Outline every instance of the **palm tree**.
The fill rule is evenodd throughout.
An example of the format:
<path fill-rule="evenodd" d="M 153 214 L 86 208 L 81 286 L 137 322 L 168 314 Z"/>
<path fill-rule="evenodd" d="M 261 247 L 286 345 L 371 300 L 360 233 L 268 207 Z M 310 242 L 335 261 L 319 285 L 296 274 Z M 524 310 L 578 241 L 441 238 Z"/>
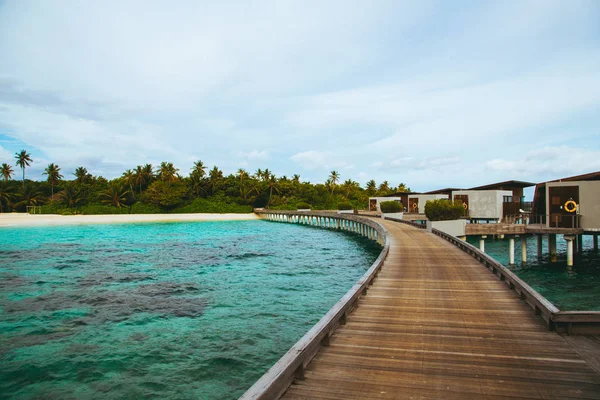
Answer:
<path fill-rule="evenodd" d="M 162 162 L 158 170 L 158 175 L 160 179 L 166 182 L 170 185 L 171 183 L 176 181 L 178 178 L 177 172 L 180 171 L 174 167 L 173 163 L 169 162 Z"/>
<path fill-rule="evenodd" d="M 351 193 L 355 190 L 360 188 L 360 185 L 356 182 L 350 179 L 348 179 L 343 183 L 342 187 L 345 193 L 345 197 L 350 197 Z"/>
<path fill-rule="evenodd" d="M 122 178 L 124 182 L 129 188 L 130 192 L 133 193 L 133 185 L 135 181 L 136 177 L 134 172 L 130 169 L 128 169 L 122 174 Z"/>
<path fill-rule="evenodd" d="M 154 178 L 154 169 L 152 165 L 153 164 L 146 164 L 143 166 L 143 170 L 145 182 L 148 186 L 151 183 Z"/>
<path fill-rule="evenodd" d="M 400 183 L 397 189 L 397 192 L 410 192 L 410 188 L 405 185 L 404 183 Z"/>
<path fill-rule="evenodd" d="M 379 192 L 382 194 L 388 194 L 388 193 L 390 190 L 389 184 L 387 180 L 383 182 L 379 185 Z"/>
<path fill-rule="evenodd" d="M 335 188 L 335 186 L 339 180 L 339 174 L 337 171 L 333 170 L 330 174 L 329 179 L 331 182 L 331 192 L 332 196 Z"/>
<path fill-rule="evenodd" d="M 270 190 L 268 203 L 267 204 L 267 208 L 269 208 L 273 191 L 274 190 L 278 193 L 280 193 L 280 189 L 278 185 L 277 179 L 275 175 L 270 175 L 270 176 L 268 180 L 268 186 Z"/>
<path fill-rule="evenodd" d="M 262 180 L 263 178 L 263 173 L 262 169 L 258 168 L 254 174 L 254 177 L 258 180 Z"/>
<path fill-rule="evenodd" d="M 206 175 L 205 170 L 207 168 L 201 160 L 195 161 L 190 176 L 195 176 L 198 178 L 202 178 Z"/>
<path fill-rule="evenodd" d="M 372 197 L 375 193 L 377 189 L 377 186 L 375 180 L 372 179 L 367 182 L 366 187 L 367 194 Z"/>
<path fill-rule="evenodd" d="M 206 189 L 204 188 L 204 184 L 206 180 L 205 178 L 200 178 L 197 174 L 191 173 L 190 178 L 192 189 L 197 199 L 198 198 L 200 197 L 200 191 L 206 193 Z"/>
<path fill-rule="evenodd" d="M 0 183 L 0 213 L 3 212 L 3 204 L 7 204 L 7 209 L 13 197 L 14 193 L 14 189 L 5 182 L 1 182 L 3 183 Z"/>
<path fill-rule="evenodd" d="M 17 161 L 16 165 L 22 168 L 23 174 L 23 188 L 25 188 L 25 168 L 29 166 L 32 161 L 30 154 L 25 151 L 27 150 L 21 150 L 21 152 L 15 153 L 15 157 Z"/>
<path fill-rule="evenodd" d="M 160 180 L 166 182 L 170 185 L 178 179 L 177 173 L 178 169 L 172 163 L 163 161 L 158 168 L 156 172 Z"/>
<path fill-rule="evenodd" d="M 240 180 L 240 187 L 243 187 L 244 181 L 245 178 L 246 180 L 249 176 L 249 174 L 244 169 L 240 168 L 237 172 L 237 175 Z"/>
<path fill-rule="evenodd" d="M 209 172 L 209 181 L 211 188 L 211 193 L 214 193 L 215 188 L 218 183 L 223 179 L 223 171 L 219 170 L 217 166 L 214 166 Z"/>
<path fill-rule="evenodd" d="M 143 167 L 140 165 L 138 165 L 135 170 L 135 184 L 138 185 L 139 189 L 139 193 L 141 193 L 142 189 L 142 185 L 145 181 L 145 176 Z"/>
<path fill-rule="evenodd" d="M 270 178 L 272 174 L 270 170 L 268 168 L 263 171 L 263 175 L 262 177 L 264 181 L 268 181 Z"/>
<path fill-rule="evenodd" d="M 80 184 L 84 183 L 89 180 L 91 176 L 88 172 L 88 171 L 85 167 L 81 166 L 81 167 L 76 168 L 74 175 L 76 178 L 76 182 Z"/>
<path fill-rule="evenodd" d="M 39 205 L 43 200 L 40 192 L 35 189 L 32 184 L 27 186 L 23 187 L 20 194 L 21 201 L 18 202 L 14 205 L 17 207 L 22 206 L 30 206 Z"/>
<path fill-rule="evenodd" d="M 300 175 L 296 174 L 294 174 L 292 178 L 293 183 L 295 184 L 299 184 L 300 182 Z"/>
<path fill-rule="evenodd" d="M 76 186 L 72 184 L 68 184 L 63 191 L 61 191 L 58 195 L 61 201 L 70 208 L 75 208 L 82 201 L 81 194 L 81 190 L 76 187 Z"/>
<path fill-rule="evenodd" d="M 122 182 L 118 181 L 113 181 L 106 190 L 100 193 L 100 198 L 101 202 L 105 204 L 109 204 L 119 208 L 125 203 L 128 190 L 124 187 Z"/>
<path fill-rule="evenodd" d="M 0 173 L 5 181 L 7 181 L 11 178 L 14 173 L 13 167 L 6 163 L 3 163 L 0 168 Z"/>
<path fill-rule="evenodd" d="M 47 180 L 51 185 L 51 202 L 53 201 L 54 191 L 54 185 L 58 183 L 59 180 L 63 178 L 63 176 L 60 172 L 60 168 L 57 164 L 52 163 L 47 166 L 43 175 L 47 175 Z"/>

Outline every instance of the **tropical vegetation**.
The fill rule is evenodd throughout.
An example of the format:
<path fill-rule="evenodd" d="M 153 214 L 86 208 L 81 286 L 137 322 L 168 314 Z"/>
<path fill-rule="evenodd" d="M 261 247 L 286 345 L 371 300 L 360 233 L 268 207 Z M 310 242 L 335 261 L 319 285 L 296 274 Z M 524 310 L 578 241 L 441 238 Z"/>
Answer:
<path fill-rule="evenodd" d="M 15 166 L 22 169 L 20 182 L 13 179 L 15 175 L 14 167 L 7 162 L 0 164 L 0 212 L 25 211 L 27 206 L 36 205 L 42 206 L 42 213 L 74 214 L 159 213 L 171 212 L 176 213 L 240 213 L 251 212 L 253 208 L 264 208 L 294 210 L 298 208 L 325 209 L 367 209 L 368 196 L 383 196 L 397 192 L 410 190 L 403 184 L 395 187 L 384 181 L 378 185 L 371 179 L 364 188 L 357 182 L 349 179 L 342 182 L 339 171 L 331 171 L 325 183 L 314 183 L 303 181 L 299 175 L 287 176 L 277 176 L 268 169 L 257 169 L 253 174 L 241 168 L 233 174 L 226 174 L 216 166 L 209 168 L 201 160 L 195 161 L 187 173 L 176 168 L 172 162 L 163 162 L 156 167 L 151 164 L 139 165 L 124 171 L 121 176 L 111 180 L 91 174 L 84 165 L 69 172 L 52 162 L 44 170 L 45 181 L 26 180 L 25 170 L 33 163 L 31 156 L 25 149 L 15 154 Z"/>
<path fill-rule="evenodd" d="M 401 202 L 395 201 L 385 201 L 380 203 L 380 208 L 383 214 L 384 213 L 400 213 L 403 208 L 403 206 Z"/>
<path fill-rule="evenodd" d="M 459 200 L 452 202 L 446 199 L 439 199 L 435 200 L 428 200 L 425 205 L 425 214 L 430 221 L 436 221 L 453 220 L 458 219 L 465 215 L 465 209 L 462 202 Z"/>

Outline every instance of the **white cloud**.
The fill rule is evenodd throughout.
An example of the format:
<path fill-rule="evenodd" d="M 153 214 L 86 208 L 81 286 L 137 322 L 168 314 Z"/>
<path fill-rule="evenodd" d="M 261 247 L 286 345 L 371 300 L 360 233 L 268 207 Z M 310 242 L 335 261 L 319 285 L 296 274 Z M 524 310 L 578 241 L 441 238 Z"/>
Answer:
<path fill-rule="evenodd" d="M 330 153 L 311 150 L 303 152 L 292 155 L 291 159 L 306 169 L 325 168 L 328 166 L 328 162 L 330 155 Z"/>
<path fill-rule="evenodd" d="M 1 163 L 7 162 L 6 163 L 12 164 L 11 161 L 14 160 L 14 152 L 11 152 L 1 146 L 0 147 L 0 157 Z"/>
<path fill-rule="evenodd" d="M 355 169 L 355 165 L 345 161 L 338 155 L 332 152 L 311 150 L 295 154 L 290 159 L 298 164 L 304 169 L 309 170 L 319 169 L 324 171 L 331 169 L 341 169 L 346 171 Z"/>
<path fill-rule="evenodd" d="M 534 177 L 539 177 L 541 181 L 548 179 L 558 179 L 564 177 L 600 170 L 600 150 L 595 150 L 583 148 L 567 146 L 559 146 L 555 147 L 546 147 L 530 151 L 520 158 L 510 160 L 500 159 L 494 159 L 487 162 L 486 166 L 489 170 L 507 172 L 511 174 L 520 176 L 527 175 Z"/>
<path fill-rule="evenodd" d="M 596 39 L 598 7 L 597 3 L 548 1 L 540 9 L 538 1 L 503 1 L 453 5 L 451 13 L 431 1 L 416 2 L 380 1 L 370 3 L 336 0 L 332 2 L 263 1 L 245 5 L 181 0 L 176 7 L 162 2 L 33 2 L 23 1 L 2 3 L 0 16 L 0 135 L 16 139 L 18 144 L 1 142 L 10 155 L 22 145 L 39 153 L 38 161 L 53 160 L 66 170 L 81 165 L 111 178 L 140 163 L 171 161 L 185 173 L 198 158 L 231 174 L 240 167 L 269 169 L 288 176 L 300 172 L 307 180 L 324 179 L 332 168 L 342 171 L 344 178 L 404 182 L 418 189 L 440 186 L 482 184 L 491 179 L 510 179 L 513 173 L 527 175 L 529 162 L 538 170 L 554 171 L 537 160 L 550 155 L 513 159 L 506 154 L 522 154 L 535 147 L 556 148 L 577 139 L 578 147 L 599 152 L 597 137 L 600 102 L 600 53 Z M 575 170 L 593 164 L 584 157 L 568 161 Z"/>

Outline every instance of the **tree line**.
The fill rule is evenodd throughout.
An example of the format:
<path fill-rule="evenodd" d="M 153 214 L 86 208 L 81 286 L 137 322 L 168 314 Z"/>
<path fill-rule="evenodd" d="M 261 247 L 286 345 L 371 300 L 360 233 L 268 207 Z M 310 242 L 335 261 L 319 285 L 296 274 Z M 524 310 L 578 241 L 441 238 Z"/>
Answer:
<path fill-rule="evenodd" d="M 26 180 L 26 170 L 33 162 L 31 155 L 25 150 L 15 153 L 15 166 L 21 169 L 21 182 L 15 180 L 15 167 L 3 162 L 0 168 L 0 212 L 25 211 L 28 206 L 41 206 L 42 213 L 77 214 L 191 212 L 251 212 L 253 207 L 263 207 L 275 209 L 296 209 L 298 204 L 308 204 L 314 209 L 336 209 L 341 205 L 350 205 L 354 208 L 367 209 L 369 196 L 383 196 L 402 191 L 411 191 L 402 183 L 394 188 L 386 180 L 378 185 L 371 179 L 364 188 L 357 182 L 349 178 L 342 183 L 339 171 L 332 171 L 324 183 L 313 183 L 302 181 L 299 175 L 277 177 L 268 169 L 258 169 L 252 174 L 241 168 L 234 174 L 225 175 L 216 165 L 210 169 L 200 160 L 195 162 L 188 173 L 184 175 L 170 162 L 163 162 L 158 166 L 147 164 L 128 169 L 119 177 L 111 180 L 90 174 L 84 166 L 76 168 L 69 179 L 63 175 L 61 168 L 55 163 L 49 164 L 44 171 L 45 181 Z"/>

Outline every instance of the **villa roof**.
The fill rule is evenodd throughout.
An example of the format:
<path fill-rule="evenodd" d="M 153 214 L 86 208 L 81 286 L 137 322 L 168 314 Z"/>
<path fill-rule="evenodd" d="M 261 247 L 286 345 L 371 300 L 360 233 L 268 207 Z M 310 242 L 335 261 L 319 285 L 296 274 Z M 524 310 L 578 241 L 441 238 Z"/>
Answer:
<path fill-rule="evenodd" d="M 425 194 L 441 194 L 458 190 L 464 190 L 460 188 L 442 188 L 444 189 L 439 189 L 426 192 L 422 193 Z"/>
<path fill-rule="evenodd" d="M 573 181 L 591 181 L 600 180 L 600 171 L 595 171 L 597 172 L 588 173 L 559 179 L 548 181 L 549 182 Z"/>
<path fill-rule="evenodd" d="M 522 188 L 534 186 L 536 185 L 536 183 L 521 181 L 514 180 L 505 181 L 486 185 L 474 187 L 467 190 L 489 190 L 496 189 L 502 187 L 520 187 Z"/>
<path fill-rule="evenodd" d="M 405 191 L 407 192 L 397 192 L 383 196 L 381 197 L 393 197 L 401 195 L 414 194 L 422 194 L 418 192 Z"/>

